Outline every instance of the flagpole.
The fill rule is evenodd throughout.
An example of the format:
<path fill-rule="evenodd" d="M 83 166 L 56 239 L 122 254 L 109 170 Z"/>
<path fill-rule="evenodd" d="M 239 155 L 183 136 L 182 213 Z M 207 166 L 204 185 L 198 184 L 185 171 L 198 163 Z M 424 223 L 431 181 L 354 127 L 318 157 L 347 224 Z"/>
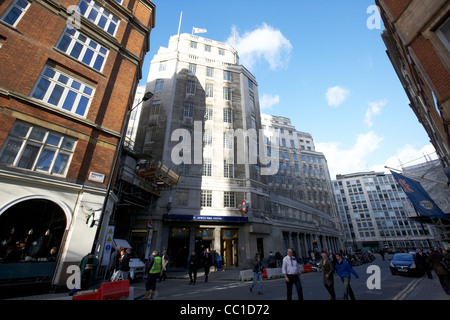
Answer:
<path fill-rule="evenodd" d="M 418 177 L 422 179 L 438 183 L 447 185 L 447 182 L 439 181 L 432 179 L 427 178 L 420 176 L 419 175 L 404 171 L 396 169 L 387 166 L 383 166 L 386 168 L 392 170 L 398 171 L 403 173 L 406 174 Z"/>
<path fill-rule="evenodd" d="M 415 209 L 416 214 L 421 226 L 422 230 L 424 234 L 424 237 L 426 237 L 427 243 L 430 249 L 432 247 L 431 244 L 431 243 L 426 233 L 426 231 L 424 227 L 423 222 L 419 214 L 413 204 L 414 211 Z"/>
<path fill-rule="evenodd" d="M 179 36 L 180 32 L 181 23 L 182 19 L 182 16 L 183 12 L 181 11 L 179 22 L 178 31 L 177 35 Z"/>

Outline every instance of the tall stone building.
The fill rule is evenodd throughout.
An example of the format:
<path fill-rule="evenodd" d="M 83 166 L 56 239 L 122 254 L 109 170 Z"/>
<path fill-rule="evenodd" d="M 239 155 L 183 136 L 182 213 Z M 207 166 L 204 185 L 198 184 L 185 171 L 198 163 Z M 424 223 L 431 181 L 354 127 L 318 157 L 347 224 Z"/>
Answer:
<path fill-rule="evenodd" d="M 272 192 L 267 180 L 278 170 L 278 145 L 271 146 L 273 152 L 267 158 L 265 133 L 262 129 L 257 80 L 245 67 L 239 64 L 238 54 L 234 48 L 227 44 L 189 34 L 180 34 L 170 38 L 168 48 L 161 47 L 151 62 L 146 91 L 154 92 L 153 98 L 143 104 L 135 146 L 137 152 L 150 152 L 172 170 L 177 170 L 181 177 L 176 189 L 161 191 L 161 196 L 151 218 L 154 232 L 152 246 L 158 249 L 166 248 L 173 261 L 172 267 L 183 267 L 190 251 L 211 248 L 221 256 L 226 266 L 247 266 L 257 251 L 267 258 L 270 251 L 283 252 L 289 247 L 294 247 L 302 254 L 306 255 L 320 235 L 329 237 L 326 245 L 338 247 L 337 233 L 330 215 L 291 198 L 286 198 Z"/>
<path fill-rule="evenodd" d="M 6 0 L 0 4 L 0 232 L 0 292 L 11 295 L 25 293 L 29 295 L 36 290 L 48 290 L 55 286 L 66 287 L 66 279 L 73 271 L 68 271 L 69 266 L 78 265 L 83 257 L 96 249 L 92 244 L 105 237 L 99 223 L 103 214 L 107 222 L 115 197 L 107 197 L 114 182 L 116 160 L 126 125 L 124 120 L 132 107 L 141 72 L 144 57 L 149 48 L 149 36 L 155 22 L 155 6 L 151 1 L 77 0 L 46 1 Z"/>

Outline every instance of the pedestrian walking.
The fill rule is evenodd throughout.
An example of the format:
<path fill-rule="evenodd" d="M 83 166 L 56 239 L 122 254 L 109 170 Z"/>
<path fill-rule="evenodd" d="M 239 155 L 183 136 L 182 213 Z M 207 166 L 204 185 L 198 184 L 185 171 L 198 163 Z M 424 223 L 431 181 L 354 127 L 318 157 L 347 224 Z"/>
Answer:
<path fill-rule="evenodd" d="M 271 250 L 269 253 L 268 264 L 269 264 L 269 268 L 276 268 L 276 259 L 275 255 Z"/>
<path fill-rule="evenodd" d="M 281 253 L 278 250 L 275 254 L 276 262 L 276 266 L 277 268 L 281 268 L 282 266 L 282 262 L 283 258 Z"/>
<path fill-rule="evenodd" d="M 344 260 L 341 254 L 336 254 L 337 263 L 336 264 L 336 271 L 337 273 L 340 277 L 344 287 L 344 294 L 343 299 L 348 301 L 349 295 L 351 300 L 355 300 L 355 297 L 352 289 L 350 285 L 351 274 L 352 274 L 357 278 L 355 279 L 359 279 L 359 275 L 356 272 L 346 260 Z"/>
<path fill-rule="evenodd" d="M 195 285 L 197 277 L 197 272 L 199 265 L 199 258 L 195 251 L 192 251 L 191 255 L 188 258 L 188 272 L 190 280 L 189 286 L 190 284 Z"/>
<path fill-rule="evenodd" d="M 255 285 L 259 282 L 258 289 L 258 295 L 262 295 L 263 287 L 262 272 L 263 274 L 263 265 L 261 259 L 260 253 L 256 253 L 255 255 L 255 259 L 253 263 L 253 283 L 249 286 L 250 292 L 252 292 Z"/>
<path fill-rule="evenodd" d="M 158 251 L 154 250 L 149 258 L 148 271 L 148 275 L 146 283 L 146 290 L 145 294 L 143 298 L 145 300 L 156 298 L 158 294 L 156 290 L 156 282 L 159 277 L 161 273 L 162 267 L 162 258 L 158 255 Z"/>
<path fill-rule="evenodd" d="M 206 248 L 202 256 L 201 263 L 203 265 L 205 276 L 205 283 L 206 281 L 207 283 L 210 270 L 210 268 L 212 264 L 212 256 L 210 252 L 209 253 L 209 248 Z"/>
<path fill-rule="evenodd" d="M 130 252 L 131 254 L 131 249 L 129 248 L 124 249 L 126 250 L 122 249 L 121 253 L 121 257 L 119 259 L 119 270 L 121 273 L 122 280 L 127 280 L 129 276 L 129 273 L 130 269 L 129 264 L 131 257 Z"/>
<path fill-rule="evenodd" d="M 427 255 L 424 251 L 423 248 L 419 248 L 417 253 L 415 255 L 415 259 L 418 266 L 420 270 L 427 274 L 428 279 L 432 279 L 433 277 L 431 272 L 431 268 L 429 263 L 427 263 Z"/>
<path fill-rule="evenodd" d="M 450 271 L 447 271 L 445 265 L 445 260 L 442 264 L 441 262 L 442 260 L 445 256 L 441 254 L 437 251 L 430 249 L 429 254 L 427 258 L 427 263 L 430 263 L 435 273 L 439 279 L 442 288 L 447 295 L 450 295 Z"/>
<path fill-rule="evenodd" d="M 282 272 L 285 278 L 287 290 L 287 300 L 292 300 L 292 291 L 294 284 L 297 292 L 298 300 L 303 300 L 302 286 L 301 283 L 298 265 L 296 258 L 293 255 L 293 250 L 288 248 L 287 252 L 287 256 L 283 258 L 282 267 Z"/>
<path fill-rule="evenodd" d="M 95 283 L 95 276 L 96 270 L 99 265 L 99 261 L 93 254 L 89 253 L 83 257 L 79 265 L 81 277 L 81 290 L 86 290 Z"/>
<path fill-rule="evenodd" d="M 162 261 L 162 266 L 160 278 L 160 283 L 161 281 L 165 281 L 167 278 L 167 277 L 166 273 L 169 261 L 169 258 L 167 254 L 165 249 L 163 249 L 161 257 Z"/>
<path fill-rule="evenodd" d="M 385 252 L 383 248 L 382 247 L 379 251 L 379 253 L 381 256 L 383 261 L 385 261 Z"/>
<path fill-rule="evenodd" d="M 109 268 L 109 279 L 113 280 L 113 277 L 115 274 L 119 269 L 119 265 L 122 247 L 118 246 L 114 252 L 113 251 L 110 257 Z"/>
<path fill-rule="evenodd" d="M 336 300 L 336 297 L 334 287 L 334 276 L 335 268 L 333 262 L 328 258 L 326 253 L 322 253 L 321 255 L 322 259 L 318 266 L 321 269 L 323 273 L 323 283 L 326 289 L 330 295 L 331 296 L 330 300 Z"/>

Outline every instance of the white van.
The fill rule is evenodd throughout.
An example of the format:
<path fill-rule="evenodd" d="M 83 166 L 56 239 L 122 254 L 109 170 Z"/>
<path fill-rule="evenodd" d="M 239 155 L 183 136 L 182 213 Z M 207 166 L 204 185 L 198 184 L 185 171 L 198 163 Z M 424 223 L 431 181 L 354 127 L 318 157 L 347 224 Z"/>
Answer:
<path fill-rule="evenodd" d="M 142 280 L 144 277 L 145 269 L 145 265 L 137 256 L 134 250 L 132 250 L 131 253 L 131 258 L 129 263 L 130 269 L 130 279 L 133 280 L 141 278 Z M 114 238 L 113 241 L 114 248 L 116 248 L 120 246 L 126 249 L 126 248 L 130 248 L 132 249 L 131 245 L 125 240 L 123 239 L 118 239 Z"/>

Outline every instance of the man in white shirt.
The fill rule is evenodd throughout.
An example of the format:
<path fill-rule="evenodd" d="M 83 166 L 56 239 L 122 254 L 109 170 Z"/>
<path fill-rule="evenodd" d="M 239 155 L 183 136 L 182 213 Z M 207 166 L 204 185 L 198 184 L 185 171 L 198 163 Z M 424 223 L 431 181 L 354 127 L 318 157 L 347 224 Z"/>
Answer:
<path fill-rule="evenodd" d="M 302 286 L 301 284 L 298 264 L 296 259 L 293 255 L 293 250 L 288 248 L 287 252 L 287 256 L 283 259 L 282 268 L 282 272 L 285 276 L 287 291 L 287 300 L 292 300 L 292 290 L 294 284 L 297 291 L 298 300 L 303 300 Z"/>

